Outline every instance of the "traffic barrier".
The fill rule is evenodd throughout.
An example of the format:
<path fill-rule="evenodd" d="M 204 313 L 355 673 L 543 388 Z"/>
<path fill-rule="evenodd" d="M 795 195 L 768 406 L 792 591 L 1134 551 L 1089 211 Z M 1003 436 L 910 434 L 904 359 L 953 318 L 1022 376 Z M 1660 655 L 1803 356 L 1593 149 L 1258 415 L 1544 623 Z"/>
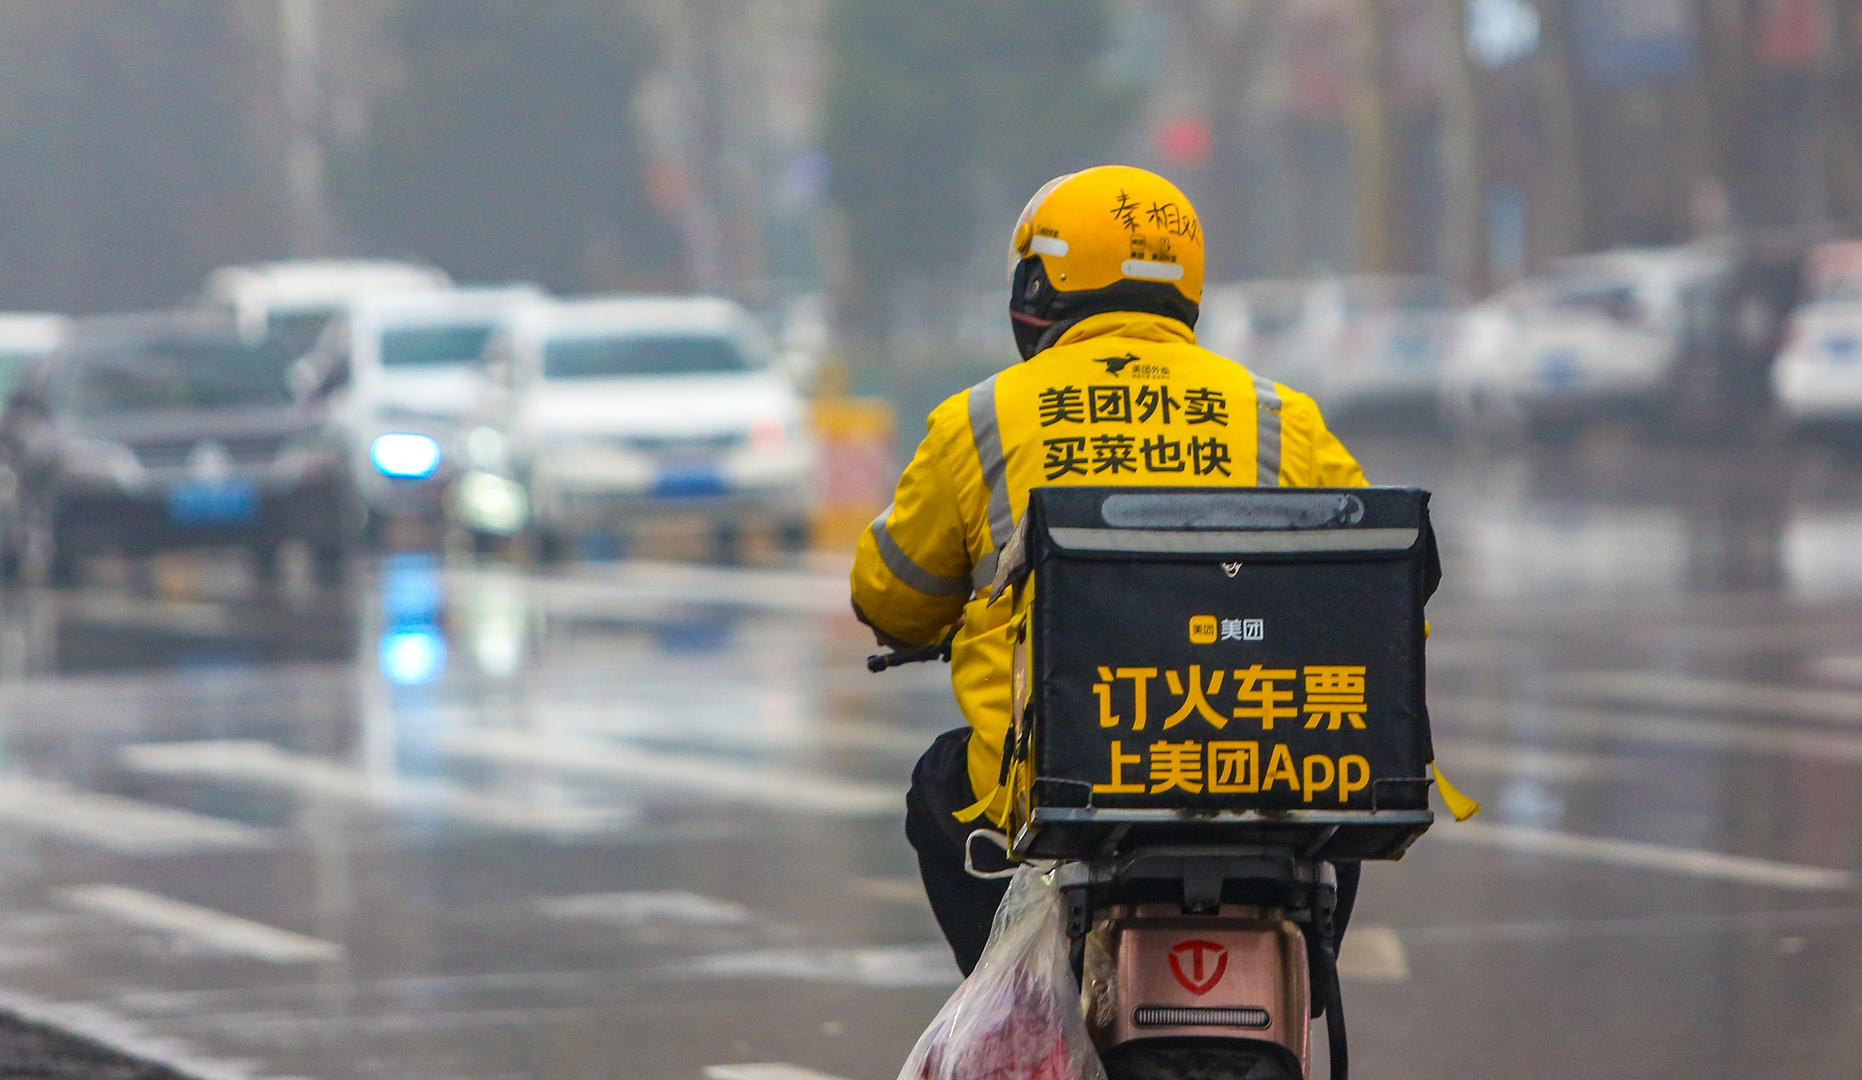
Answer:
<path fill-rule="evenodd" d="M 896 418 L 891 403 L 885 399 L 837 396 L 816 401 L 813 412 L 813 425 L 820 447 L 821 481 L 814 525 L 814 546 L 820 550 L 850 554 L 861 532 L 888 503 L 899 472 L 895 449 Z"/>

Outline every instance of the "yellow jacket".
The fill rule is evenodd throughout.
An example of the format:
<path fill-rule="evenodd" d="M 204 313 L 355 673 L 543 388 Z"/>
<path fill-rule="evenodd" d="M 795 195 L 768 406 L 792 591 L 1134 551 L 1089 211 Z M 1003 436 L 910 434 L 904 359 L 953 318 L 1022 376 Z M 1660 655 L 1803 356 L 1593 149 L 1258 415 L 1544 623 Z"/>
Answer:
<path fill-rule="evenodd" d="M 1197 346 L 1191 328 L 1177 320 L 1130 311 L 1083 318 L 1042 353 L 944 401 L 929 415 L 927 435 L 899 481 L 894 503 L 871 524 L 858 543 L 852 578 L 853 602 L 870 625 L 893 638 L 929 645 L 961 617 L 964 623 L 953 644 L 951 676 L 959 707 L 973 731 L 969 744 L 969 778 L 979 800 L 995 793 L 1004 738 L 1011 722 L 1009 604 L 987 604 L 997 556 L 1026 507 L 1030 489 L 1042 485 L 1355 486 L 1367 483 L 1357 463 L 1326 427 L 1312 398 L 1251 373 L 1236 362 Z M 1000 825 L 1006 813 L 1006 796 L 993 799 L 987 816 Z"/>

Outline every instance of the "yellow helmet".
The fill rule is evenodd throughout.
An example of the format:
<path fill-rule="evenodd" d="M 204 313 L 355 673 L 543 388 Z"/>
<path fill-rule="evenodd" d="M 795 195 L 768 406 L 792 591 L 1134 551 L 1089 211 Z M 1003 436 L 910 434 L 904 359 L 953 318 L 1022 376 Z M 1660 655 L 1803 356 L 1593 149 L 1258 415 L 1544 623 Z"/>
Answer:
<path fill-rule="evenodd" d="M 1018 218 L 1012 241 L 1010 314 L 1018 346 L 1026 359 L 1047 346 L 1068 325 L 1088 315 L 1117 310 L 1147 311 L 1195 324 L 1203 291 L 1204 251 L 1200 223 L 1192 204 L 1172 183 L 1155 173 L 1128 166 L 1100 166 L 1052 179 L 1036 192 Z"/>

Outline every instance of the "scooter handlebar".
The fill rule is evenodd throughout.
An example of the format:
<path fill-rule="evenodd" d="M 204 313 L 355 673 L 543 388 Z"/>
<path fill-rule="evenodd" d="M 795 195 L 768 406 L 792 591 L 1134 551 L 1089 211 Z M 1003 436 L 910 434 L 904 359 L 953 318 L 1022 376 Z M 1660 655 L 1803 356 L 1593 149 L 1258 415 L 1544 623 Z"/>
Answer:
<path fill-rule="evenodd" d="M 913 663 L 929 662 L 938 660 L 949 662 L 951 655 L 951 638 L 937 644 L 905 649 L 897 649 L 868 656 L 866 663 L 869 672 L 882 673 L 891 668 Z"/>

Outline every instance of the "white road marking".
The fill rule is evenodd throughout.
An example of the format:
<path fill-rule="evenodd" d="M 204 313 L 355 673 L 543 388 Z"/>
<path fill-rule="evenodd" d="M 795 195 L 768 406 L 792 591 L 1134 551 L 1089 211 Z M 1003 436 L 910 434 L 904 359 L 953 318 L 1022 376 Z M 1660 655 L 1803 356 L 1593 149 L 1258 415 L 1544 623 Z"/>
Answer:
<path fill-rule="evenodd" d="M 1354 926 L 1347 929 L 1338 960 L 1339 975 L 1344 978 L 1370 982 L 1402 982 L 1410 977 L 1406 951 L 1395 930 L 1386 926 L 1370 925 Z"/>
<path fill-rule="evenodd" d="M 255 1072 L 251 1064 L 203 1056 L 182 1040 L 150 1034 L 144 1025 L 92 1004 L 49 1001 L 0 985 L 0 1010 L 31 1022 L 76 1035 L 145 1062 L 165 1066 L 194 1080 L 286 1080 Z"/>
<path fill-rule="evenodd" d="M 0 777 L 0 822 L 132 855 L 163 855 L 206 850 L 249 849 L 266 845 L 271 835 L 263 829 L 192 812 L 111 795 L 80 791 L 58 782 L 19 776 Z"/>
<path fill-rule="evenodd" d="M 86 733 L 146 733 L 171 717 L 197 718 L 206 706 L 235 710 L 250 709 L 255 698 L 272 704 L 287 697 L 296 709 L 338 712 L 354 707 L 354 668 L 349 664 L 317 662 L 237 668 L 142 670 L 131 673 L 95 673 L 80 675 L 32 675 L 0 682 L 0 715 L 5 715 L 9 732 L 67 731 L 79 715 Z"/>
<path fill-rule="evenodd" d="M 673 977 L 748 978 L 781 979 L 890 988 L 939 988 L 957 985 L 961 979 L 948 947 L 942 941 L 934 944 L 883 946 L 860 948 L 785 948 L 723 953 L 697 958 L 663 970 Z"/>
<path fill-rule="evenodd" d="M 1486 942 L 1548 941 L 1584 938 L 1627 938 L 1643 944 L 1656 937 L 1720 933 L 1749 934 L 1756 931 L 1778 934 L 1793 930 L 1800 935 L 1812 931 L 1839 930 L 1848 935 L 1862 919 L 1862 907 L 1794 908 L 1695 915 L 1662 914 L 1649 916 L 1594 919 L 1548 919 L 1415 927 L 1405 929 L 1405 939 L 1418 946 Z"/>
<path fill-rule="evenodd" d="M 317 758 L 291 754 L 265 742 L 246 740 L 210 740 L 193 742 L 137 744 L 123 748 L 120 757 L 127 768 L 154 774 L 188 776 L 286 789 L 306 795 L 393 809 L 432 812 L 475 825 L 505 830 L 549 834 L 582 834 L 611 830 L 635 819 L 631 808 L 552 807 L 478 792 L 444 780 L 373 775 L 360 769 Z"/>
<path fill-rule="evenodd" d="M 745 1064 L 706 1066 L 703 1071 L 704 1080 L 841 1080 L 836 1077 L 810 1069 L 783 1063 L 753 1063 Z"/>
<path fill-rule="evenodd" d="M 1520 826 L 1471 822 L 1449 824 L 1431 831 L 1432 839 L 1536 855 L 1542 855 L 1799 891 L 1836 891 L 1853 889 L 1855 876 L 1845 871 L 1644 842 L 1593 837 Z"/>
<path fill-rule="evenodd" d="M 747 725 L 734 713 L 727 720 L 721 710 L 710 710 L 703 716 L 694 716 L 692 710 L 656 700 L 607 701 L 551 700 L 548 715 L 552 732 L 590 737 L 612 737 L 688 745 L 703 750 L 833 749 L 912 758 L 920 756 L 943 729 L 937 728 L 919 730 L 875 720 L 823 723 L 802 722 L 777 726 Z M 433 722 L 451 729 L 464 730 L 482 726 L 488 713 L 481 702 L 475 700 L 431 706 Z M 748 681 L 711 684 L 711 692 L 721 700 L 753 697 L 758 689 Z M 821 687 L 827 680 L 808 679 L 808 687 Z M 631 673 L 637 691 L 648 692 Z M 869 682 L 860 689 L 876 689 Z"/>
<path fill-rule="evenodd" d="M 115 918 L 130 924 L 171 934 L 207 948 L 277 964 L 330 962 L 342 959 L 345 950 L 339 945 L 133 888 L 116 885 L 96 885 L 59 889 L 56 897 L 69 906 Z"/>
<path fill-rule="evenodd" d="M 1626 704 L 1645 705 L 1774 716 L 1787 716 L 1862 724 L 1862 692 L 1829 690 L 1720 679 L 1657 671 L 1575 673 L 1557 676 L 1558 692 L 1588 699 Z"/>
<path fill-rule="evenodd" d="M 1806 667 L 1815 676 L 1833 682 L 1862 685 L 1862 655 L 1828 655 L 1814 658 L 1807 663 Z"/>
<path fill-rule="evenodd" d="M 880 901 L 916 905 L 929 905 L 922 881 L 917 878 L 859 878 L 850 883 L 851 890 L 856 894 Z"/>
<path fill-rule="evenodd" d="M 733 568 L 650 561 L 632 561 L 609 568 L 582 568 L 561 577 L 524 576 L 518 579 L 529 601 L 560 615 L 584 614 L 605 618 L 643 609 L 659 610 L 669 606 L 712 605 L 811 615 L 848 613 L 846 576 L 815 572 Z M 508 571 L 460 568 L 443 571 L 443 579 L 468 586 L 496 578 L 512 580 Z"/>
<path fill-rule="evenodd" d="M 629 780 L 796 810 L 839 816 L 878 816 L 900 813 L 903 803 L 903 788 L 792 770 L 772 765 L 757 765 L 721 760 L 713 756 L 671 754 L 592 740 L 552 738 L 513 731 L 459 732 L 440 743 L 444 751 L 463 757 L 550 768 Z"/>
<path fill-rule="evenodd" d="M 1862 736 L 1693 717 L 1551 705 L 1508 699 L 1484 699 L 1441 696 L 1430 699 L 1434 718 L 1463 722 L 1485 729 L 1507 726 L 1508 722 L 1528 718 L 1538 729 L 1563 736 L 1623 738 L 1709 750 L 1862 764 Z M 1444 739 L 1443 767 L 1453 767 L 1453 743 Z"/>
<path fill-rule="evenodd" d="M 692 927 L 724 927 L 747 926 L 756 920 L 749 908 L 729 901 L 684 891 L 661 891 L 617 892 L 536 898 L 531 906 L 542 915 L 553 918 L 597 921 L 624 927 L 634 927 L 652 924 L 673 924 Z"/>
<path fill-rule="evenodd" d="M 1577 781 L 1626 772 L 1629 763 L 1596 755 L 1502 744 L 1455 740 L 1447 745 L 1440 759 L 1444 768 L 1458 773 L 1463 770 L 1550 781 Z"/>

